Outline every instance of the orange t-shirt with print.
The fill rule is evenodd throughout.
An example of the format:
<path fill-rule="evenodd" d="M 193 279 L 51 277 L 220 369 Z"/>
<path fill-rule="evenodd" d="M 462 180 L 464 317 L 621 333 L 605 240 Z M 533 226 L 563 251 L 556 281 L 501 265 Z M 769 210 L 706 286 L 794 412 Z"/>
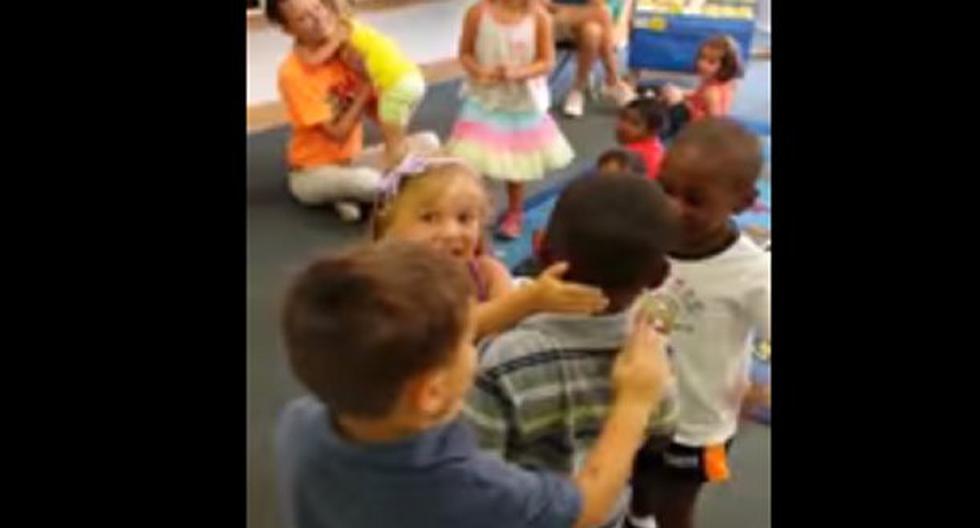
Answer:
<path fill-rule="evenodd" d="M 338 142 L 328 137 L 322 127 L 323 122 L 333 120 L 340 116 L 353 101 L 358 80 L 355 74 L 339 60 L 331 60 L 319 65 L 312 65 L 303 62 L 291 51 L 279 68 L 278 83 L 280 94 L 285 104 L 292 131 L 287 154 L 289 166 L 292 170 L 312 168 L 316 166 L 345 163 L 361 151 L 363 139 L 363 127 L 359 121 L 344 142 Z"/>

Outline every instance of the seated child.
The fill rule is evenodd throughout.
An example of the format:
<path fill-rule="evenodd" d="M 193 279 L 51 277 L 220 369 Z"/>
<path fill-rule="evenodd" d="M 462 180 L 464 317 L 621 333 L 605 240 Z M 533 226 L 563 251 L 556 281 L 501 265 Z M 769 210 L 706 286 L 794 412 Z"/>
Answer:
<path fill-rule="evenodd" d="M 652 98 L 635 99 L 620 110 L 615 131 L 617 142 L 628 150 L 641 156 L 645 163 L 647 177 L 652 180 L 657 178 L 659 172 L 664 150 L 659 135 L 665 122 L 666 107 L 657 100 Z"/>
<path fill-rule="evenodd" d="M 322 5 L 336 20 L 332 36 L 318 49 L 305 53 L 305 59 L 311 63 L 320 63 L 328 60 L 338 54 L 347 63 L 356 70 L 364 72 L 373 84 L 377 94 L 377 114 L 385 144 L 385 160 L 388 167 L 395 165 L 407 153 L 405 140 L 407 127 L 412 115 L 425 94 L 425 80 L 418 66 L 405 55 L 395 41 L 354 18 L 345 0 L 322 0 Z"/>
<path fill-rule="evenodd" d="M 626 150 L 617 148 L 608 150 L 599 156 L 596 166 L 596 170 L 599 175 L 612 175 L 625 173 L 641 175 L 645 177 L 648 175 L 647 166 L 644 160 L 639 154 Z"/>
<path fill-rule="evenodd" d="M 642 442 L 648 415 L 659 403 L 669 371 L 663 343 L 647 321 L 638 320 L 630 339 L 618 356 L 610 379 L 615 398 L 601 431 L 581 470 L 571 478 L 545 472 L 527 471 L 479 451 L 469 426 L 457 419 L 464 395 L 472 385 L 477 358 L 473 345 L 473 288 L 468 276 L 449 255 L 413 242 L 383 242 L 356 248 L 340 256 L 316 258 L 291 282 L 281 321 L 291 370 L 312 394 L 289 403 L 281 416 L 275 440 L 286 525 L 296 528 L 363 528 L 384 527 L 421 528 L 556 528 L 593 526 L 607 516 L 629 475 L 631 456 Z"/>
<path fill-rule="evenodd" d="M 507 329 L 528 315 L 543 311 L 553 311 L 573 313 L 594 313 L 605 308 L 607 301 L 601 291 L 594 287 L 563 282 L 561 278 L 566 266 L 558 262 L 546 269 L 530 284 L 515 289 L 509 272 L 486 248 L 484 233 L 491 208 L 486 189 L 478 174 L 465 162 L 460 159 L 410 156 L 385 176 L 375 223 L 375 239 L 390 238 L 425 242 L 453 257 L 472 279 L 479 303 L 477 310 L 477 336 L 482 337 Z"/>
<path fill-rule="evenodd" d="M 667 252 L 673 245 L 678 226 L 676 213 L 657 184 L 628 174 L 579 178 L 563 191 L 548 224 L 540 254 L 544 265 L 559 261 L 569 262 L 568 278 L 601 288 L 610 300 L 609 308 L 599 315 L 569 315 L 544 313 L 525 319 L 513 329 L 494 338 L 483 348 L 476 384 L 468 396 L 464 414 L 477 430 L 480 446 L 520 465 L 546 468 L 568 474 L 580 472 L 585 455 L 594 444 L 601 425 L 609 416 L 613 395 L 608 380 L 619 350 L 628 339 L 631 307 L 644 288 L 658 286 L 668 273 Z M 665 397 L 652 415 L 646 433 L 669 437 L 676 410 L 672 397 Z M 627 511 L 625 492 L 614 515 L 605 522 L 617 522 Z"/>
<path fill-rule="evenodd" d="M 680 211 L 682 228 L 680 243 L 670 256 L 670 277 L 655 294 L 677 310 L 670 338 L 678 384 L 679 417 L 671 445 L 664 450 L 641 450 L 636 459 L 633 482 L 632 524 L 636 527 L 693 528 L 696 499 L 704 483 L 729 479 L 727 453 L 738 426 L 742 398 L 749 386 L 748 371 L 754 340 L 768 341 L 770 320 L 770 256 L 738 229 L 732 217 L 752 206 L 757 196 L 756 181 L 761 172 L 763 160 L 758 137 L 728 118 L 708 118 L 692 123 L 682 130 L 667 152 L 659 180 Z"/>
<path fill-rule="evenodd" d="M 669 107 L 668 127 L 662 132 L 662 137 L 672 137 L 687 123 L 710 117 L 723 117 L 730 113 L 736 90 L 736 79 L 743 75 L 743 68 L 739 44 L 728 35 L 717 35 L 708 39 L 701 45 L 695 64 L 695 69 L 700 82 L 695 90 L 684 90 L 672 85 L 665 86 L 661 91 L 661 98 Z"/>

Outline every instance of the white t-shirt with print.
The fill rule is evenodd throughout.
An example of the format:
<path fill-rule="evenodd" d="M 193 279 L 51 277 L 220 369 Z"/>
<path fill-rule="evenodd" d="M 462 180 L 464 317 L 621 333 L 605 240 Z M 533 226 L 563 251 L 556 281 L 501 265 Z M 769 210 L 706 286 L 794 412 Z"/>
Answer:
<path fill-rule="evenodd" d="M 741 401 L 748 387 L 752 343 L 755 338 L 769 339 L 770 323 L 770 268 L 771 256 L 743 234 L 728 248 L 719 254 L 701 260 L 684 260 L 670 259 L 671 271 L 667 280 L 654 294 L 675 311 L 674 323 L 669 338 L 678 386 L 679 415 L 675 439 L 677 443 L 694 447 L 721 443 L 733 436 L 737 428 Z"/>

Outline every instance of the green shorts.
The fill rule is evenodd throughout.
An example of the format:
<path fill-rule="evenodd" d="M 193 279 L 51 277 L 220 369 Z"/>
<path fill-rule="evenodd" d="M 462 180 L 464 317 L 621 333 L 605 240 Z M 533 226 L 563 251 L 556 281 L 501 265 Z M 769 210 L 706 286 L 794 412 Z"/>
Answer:
<path fill-rule="evenodd" d="M 423 98 L 425 93 L 425 81 L 420 73 L 412 73 L 405 76 L 381 94 L 378 103 L 378 113 L 380 121 L 385 124 L 394 124 L 406 127 L 416 108 Z"/>

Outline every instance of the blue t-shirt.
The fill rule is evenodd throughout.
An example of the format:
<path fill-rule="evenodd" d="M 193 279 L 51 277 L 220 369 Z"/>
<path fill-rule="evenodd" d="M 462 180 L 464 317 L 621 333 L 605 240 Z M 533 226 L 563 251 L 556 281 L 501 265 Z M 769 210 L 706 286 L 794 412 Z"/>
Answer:
<path fill-rule="evenodd" d="M 458 420 L 397 442 L 380 444 L 353 443 L 338 435 L 324 405 L 310 396 L 289 403 L 280 418 L 276 441 L 282 504 L 291 528 L 362 528 L 396 526 L 400 528 L 520 528 L 566 528 L 573 525 L 581 510 L 581 494 L 571 481 L 555 474 L 529 471 L 507 464 L 497 457 L 480 451 L 468 425 Z"/>

